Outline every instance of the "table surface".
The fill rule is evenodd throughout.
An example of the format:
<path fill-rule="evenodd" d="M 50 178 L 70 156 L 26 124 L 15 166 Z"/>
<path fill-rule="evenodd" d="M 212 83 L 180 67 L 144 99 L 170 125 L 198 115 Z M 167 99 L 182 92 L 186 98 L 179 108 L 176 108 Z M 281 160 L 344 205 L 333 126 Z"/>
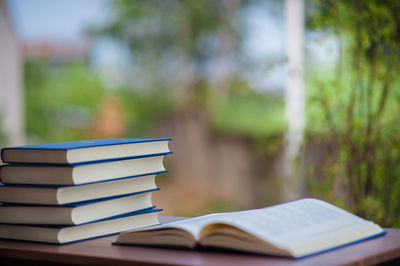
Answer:
<path fill-rule="evenodd" d="M 386 229 L 387 235 L 331 251 L 301 259 L 282 258 L 262 255 L 254 255 L 241 253 L 197 250 L 186 250 L 146 247 L 111 245 L 117 236 L 106 237 L 64 245 L 40 244 L 27 242 L 7 240 L 0 240 L 0 258 L 5 259 L 13 259 L 87 265 L 132 265 L 132 263 L 146 265 L 326 265 L 330 264 L 367 265 L 380 263 L 400 258 L 400 229 Z M 160 221 L 164 223 L 180 219 L 177 217 L 160 216 Z"/>

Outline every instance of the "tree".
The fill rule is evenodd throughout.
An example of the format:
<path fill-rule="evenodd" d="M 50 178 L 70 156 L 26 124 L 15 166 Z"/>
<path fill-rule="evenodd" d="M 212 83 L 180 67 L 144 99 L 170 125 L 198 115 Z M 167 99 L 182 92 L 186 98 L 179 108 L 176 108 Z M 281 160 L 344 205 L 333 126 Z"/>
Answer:
<path fill-rule="evenodd" d="M 308 22 L 310 28 L 335 35 L 340 43 L 340 53 L 333 78 L 324 81 L 313 79 L 314 90 L 309 104 L 318 105 L 323 115 L 322 121 L 329 130 L 331 138 L 337 145 L 337 158 L 330 160 L 328 169 L 334 177 L 332 184 L 340 178 L 346 196 L 345 205 L 360 215 L 376 220 L 384 225 L 400 225 L 398 214 L 400 210 L 399 192 L 400 178 L 400 153 L 398 145 L 400 138 L 399 118 L 397 114 L 400 101 L 398 72 L 400 64 L 400 1 L 355 1 L 317 1 L 312 6 L 313 11 Z"/>
<path fill-rule="evenodd" d="M 185 104 L 192 104 L 207 86 L 209 65 L 215 65 L 220 69 L 226 64 L 230 65 L 216 84 L 222 94 L 226 93 L 229 81 L 229 75 L 233 75 L 232 65 L 236 63 L 237 56 L 240 52 L 240 33 L 244 30 L 239 25 L 241 16 L 235 16 L 241 7 L 245 5 L 245 1 L 236 0 L 224 1 L 203 0 L 199 1 L 157 0 L 149 1 L 115 1 L 113 6 L 114 14 L 113 19 L 103 27 L 91 31 L 93 36 L 103 35 L 110 36 L 126 43 L 130 48 L 132 59 L 135 65 L 132 74 L 135 78 L 135 86 L 143 80 L 142 87 L 149 89 L 169 88 L 173 87 L 176 98 Z"/>

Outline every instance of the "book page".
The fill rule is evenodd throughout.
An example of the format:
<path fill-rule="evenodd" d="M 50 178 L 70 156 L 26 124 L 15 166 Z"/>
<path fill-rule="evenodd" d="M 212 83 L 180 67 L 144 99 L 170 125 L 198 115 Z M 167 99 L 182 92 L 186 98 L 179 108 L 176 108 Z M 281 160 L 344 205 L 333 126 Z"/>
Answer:
<path fill-rule="evenodd" d="M 210 214 L 193 218 L 189 218 L 184 220 L 180 220 L 175 222 L 153 226 L 147 229 L 141 230 L 139 231 L 145 231 L 161 229 L 170 228 L 176 228 L 184 230 L 192 234 L 195 239 L 198 240 L 200 232 L 204 225 L 205 225 L 217 219 L 217 218 L 228 214 L 226 213 L 213 213 L 215 214 Z"/>
<path fill-rule="evenodd" d="M 219 216 L 212 217 L 212 222 L 219 222 L 228 224 L 239 228 L 261 239 L 280 246 L 296 245 L 296 242 L 306 238 L 310 238 L 316 235 L 321 235 L 321 233 L 338 229 L 358 223 L 368 222 L 354 215 L 325 202 L 313 199 L 304 199 L 296 201 L 265 208 L 247 211 L 235 212 Z"/>

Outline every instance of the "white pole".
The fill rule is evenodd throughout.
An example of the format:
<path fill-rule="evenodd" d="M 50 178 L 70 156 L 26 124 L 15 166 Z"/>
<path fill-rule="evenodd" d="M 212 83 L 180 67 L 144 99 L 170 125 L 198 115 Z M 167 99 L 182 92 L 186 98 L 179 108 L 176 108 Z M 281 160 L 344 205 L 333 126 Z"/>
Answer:
<path fill-rule="evenodd" d="M 302 142 L 305 119 L 305 113 L 304 109 L 305 103 L 304 66 L 304 4 L 303 0 L 285 0 L 284 6 L 285 14 L 287 70 L 285 90 L 285 101 L 286 105 L 285 116 L 288 123 L 288 130 L 286 133 L 286 143 L 284 167 L 284 172 L 286 180 L 285 185 L 285 199 L 289 200 L 300 197 L 302 192 L 300 175 L 296 175 L 295 170 L 294 161 L 299 154 Z"/>

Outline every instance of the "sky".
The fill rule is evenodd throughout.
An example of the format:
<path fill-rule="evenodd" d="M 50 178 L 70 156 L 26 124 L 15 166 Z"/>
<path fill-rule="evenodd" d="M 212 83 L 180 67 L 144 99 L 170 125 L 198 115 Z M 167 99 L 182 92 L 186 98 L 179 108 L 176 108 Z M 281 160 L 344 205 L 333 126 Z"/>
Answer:
<path fill-rule="evenodd" d="M 93 25 L 100 23 L 108 18 L 110 0 L 18 0 L 7 0 L 6 2 L 14 28 L 18 38 L 22 40 L 44 40 L 75 41 L 84 39 L 84 31 L 86 26 Z"/>

